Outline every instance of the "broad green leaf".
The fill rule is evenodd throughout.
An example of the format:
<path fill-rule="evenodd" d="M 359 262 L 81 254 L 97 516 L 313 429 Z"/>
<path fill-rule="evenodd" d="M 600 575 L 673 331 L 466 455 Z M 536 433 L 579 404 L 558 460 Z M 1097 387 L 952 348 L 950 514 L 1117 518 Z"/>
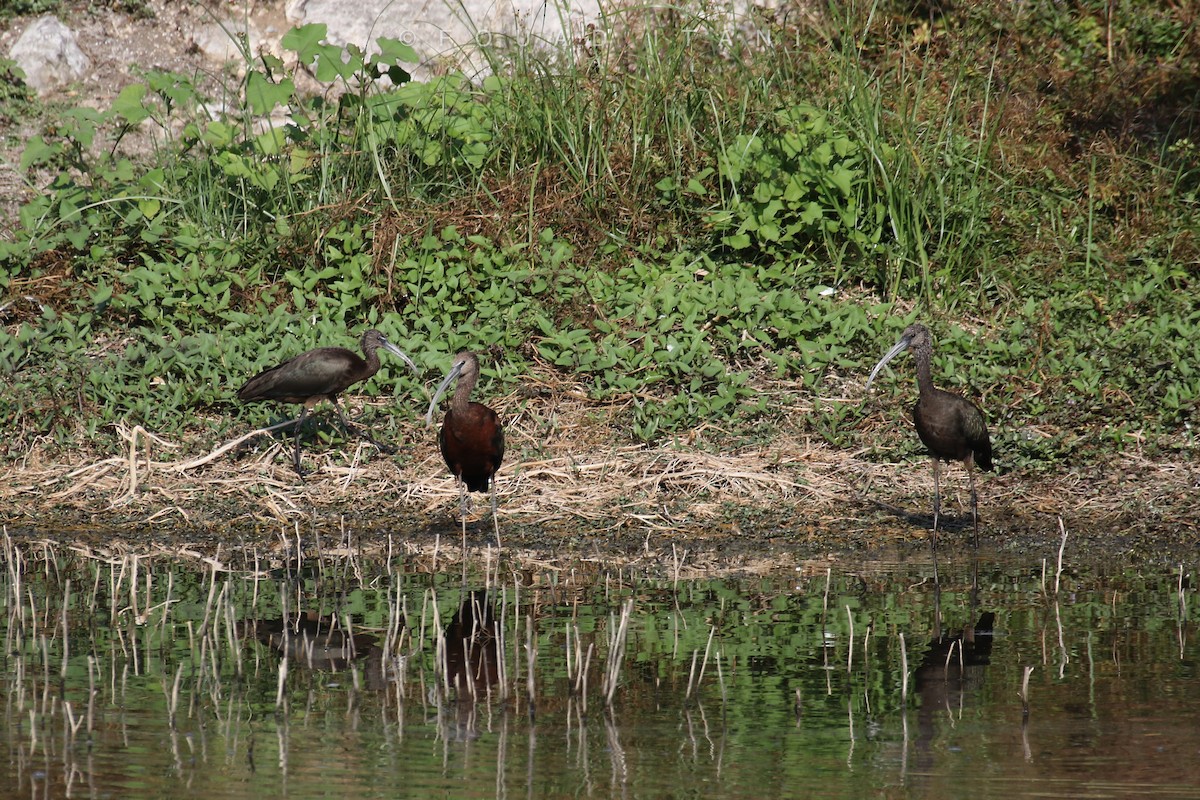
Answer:
<path fill-rule="evenodd" d="M 150 116 L 150 112 L 143 106 L 142 102 L 148 89 L 145 84 L 136 83 L 125 86 L 112 103 L 111 110 L 124 120 L 130 126 L 137 125 Z"/>
<path fill-rule="evenodd" d="M 420 62 L 420 58 L 412 47 L 400 40 L 386 37 L 379 37 L 376 41 L 381 53 L 376 58 L 379 63 L 393 64 L 400 63 L 416 64 Z"/>
<path fill-rule="evenodd" d="M 290 103 L 295 92 L 294 82 L 290 78 L 286 78 L 278 83 L 272 83 L 262 72 L 252 71 L 247 75 L 246 98 L 250 105 L 253 112 L 257 115 L 267 115 L 278 105 L 286 106 Z"/>
<path fill-rule="evenodd" d="M 24 171 L 50 161 L 61 152 L 61 145 L 48 143 L 38 134 L 29 139 L 22 153 L 20 160 L 20 169 Z"/>
<path fill-rule="evenodd" d="M 321 48 L 328 31 L 327 25 L 323 23 L 313 23 L 293 28 L 286 33 L 280 41 L 282 47 L 297 54 L 299 62 L 304 65 L 309 65 L 317 55 Z"/>
<path fill-rule="evenodd" d="M 138 210 L 149 220 L 155 219 L 161 209 L 161 202 L 155 198 L 143 199 L 138 201 Z"/>

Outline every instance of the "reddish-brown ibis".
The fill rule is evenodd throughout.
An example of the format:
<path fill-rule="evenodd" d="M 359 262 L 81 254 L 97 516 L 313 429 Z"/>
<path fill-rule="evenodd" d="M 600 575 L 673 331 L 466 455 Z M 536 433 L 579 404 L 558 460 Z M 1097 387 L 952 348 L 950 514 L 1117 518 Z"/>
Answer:
<path fill-rule="evenodd" d="M 911 349 L 915 357 L 919 397 L 913 408 L 913 419 L 918 435 L 932 457 L 934 478 L 933 531 L 935 544 L 940 510 L 939 461 L 962 461 L 966 468 L 970 483 L 971 507 L 975 538 L 978 534 L 977 497 L 972 467 L 976 464 L 984 471 L 992 470 L 992 448 L 983 413 L 975 404 L 960 396 L 934 387 L 931 375 L 933 340 L 929 331 L 923 324 L 915 323 L 905 329 L 901 337 L 873 368 L 866 384 L 867 389 L 884 365 L 905 349 Z"/>
<path fill-rule="evenodd" d="M 381 347 L 397 356 L 416 373 L 418 369 L 408 356 L 375 329 L 365 331 L 361 341 L 363 356 L 343 347 L 322 347 L 305 352 L 264 371 L 247 381 L 238 392 L 238 398 L 245 402 L 274 400 L 285 403 L 302 404 L 301 412 L 295 423 L 294 467 L 300 476 L 304 475 L 300 461 L 300 429 L 308 411 L 322 400 L 330 401 L 337 412 L 344 434 L 349 438 L 348 426 L 337 397 L 349 387 L 374 375 L 381 367 L 378 351 Z"/>
<path fill-rule="evenodd" d="M 491 408 L 470 399 L 480 373 L 479 360 L 474 353 L 465 350 L 456 356 L 451 368 L 433 395 L 426 417 L 427 425 L 432 425 L 432 417 L 437 403 L 451 382 L 458 380 L 438 436 L 440 449 L 448 469 L 461 483 L 460 512 L 462 516 L 464 544 L 465 538 L 468 491 L 489 492 L 494 525 L 498 544 L 499 534 L 494 477 L 501 464 L 504 453 L 504 433 L 497 414 Z"/>

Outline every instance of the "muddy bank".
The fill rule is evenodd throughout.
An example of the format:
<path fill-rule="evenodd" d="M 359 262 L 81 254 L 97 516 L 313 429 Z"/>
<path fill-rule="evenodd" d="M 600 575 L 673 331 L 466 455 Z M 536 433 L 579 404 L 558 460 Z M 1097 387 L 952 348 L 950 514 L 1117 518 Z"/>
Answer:
<path fill-rule="evenodd" d="M 796 438 L 731 453 L 712 453 L 701 435 L 688 446 L 614 447 L 534 440 L 517 424 L 510 435 L 512 459 L 498 474 L 499 521 L 505 556 L 547 562 L 596 559 L 662 569 L 749 570 L 802 566 L 807 560 L 921 556 L 928 553 L 932 482 L 926 460 L 880 464 Z M 36 454 L 0 474 L 0 521 L 12 537 L 45 537 L 90 548 L 149 553 L 187 550 L 200 554 L 288 550 L 300 536 L 304 550 L 336 544 L 367 554 L 399 548 L 424 557 L 459 558 L 458 490 L 429 439 L 416 433 L 396 457 L 383 455 L 366 444 L 305 451 L 306 466 L 315 471 L 302 483 L 290 468 L 289 441 L 260 436 L 245 450 L 187 447 L 134 431 L 124 454 L 53 464 Z M 1200 535 L 1196 503 L 1199 472 L 1192 465 L 1127 458 L 1042 476 L 1012 470 L 980 477 L 980 549 L 989 551 L 1042 552 L 1053 561 L 1060 542 L 1060 517 L 1073 557 L 1100 558 L 1117 553 L 1166 562 L 1193 557 Z M 972 537 L 966 477 L 958 465 L 943 473 L 944 513 L 938 548 L 948 553 L 969 552 Z M 468 526 L 469 558 L 484 557 L 495 541 L 486 495 L 473 495 Z"/>

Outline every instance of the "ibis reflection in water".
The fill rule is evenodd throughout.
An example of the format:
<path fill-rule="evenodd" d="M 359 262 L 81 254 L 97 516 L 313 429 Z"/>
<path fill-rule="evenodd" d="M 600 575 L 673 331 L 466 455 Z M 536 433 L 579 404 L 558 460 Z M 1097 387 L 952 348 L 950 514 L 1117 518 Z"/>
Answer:
<path fill-rule="evenodd" d="M 300 459 L 300 434 L 302 424 L 309 410 L 322 400 L 330 401 L 337 412 L 345 436 L 349 438 L 348 425 L 338 401 L 338 396 L 349 387 L 374 375 L 381 367 L 378 350 L 382 348 L 396 355 L 416 373 L 417 367 L 408 356 L 375 329 L 365 331 L 361 341 L 363 357 L 343 347 L 322 347 L 307 351 L 260 373 L 245 383 L 238 392 L 239 401 L 248 402 L 271 400 L 302 405 L 301 413 L 295 422 L 294 465 L 297 473 L 303 477 Z M 367 435 L 369 441 L 383 448 Z"/>
<path fill-rule="evenodd" d="M 459 697 L 473 700 L 487 695 L 498 682 L 501 670 L 498 651 L 499 631 L 487 590 L 474 590 L 466 595 L 445 631 L 445 664 L 447 683 L 458 692 Z"/>
<path fill-rule="evenodd" d="M 919 775 L 934 775 L 936 737 L 946 721 L 961 718 L 965 706 L 971 703 L 978 704 L 993 649 L 995 613 L 989 611 L 981 613 L 975 625 L 967 624 L 959 631 L 943 633 L 940 627 L 936 630 L 920 663 L 913 673 L 914 685 L 920 699 L 917 715 L 918 729 L 917 746 Z"/>
<path fill-rule="evenodd" d="M 279 655 L 288 664 L 281 669 L 297 668 L 327 672 L 341 672 L 361 663 L 363 684 L 368 689 L 382 691 L 388 688 L 395 679 L 391 660 L 394 656 L 393 648 L 380 641 L 378 636 L 369 632 L 353 631 L 341 623 L 335 614 L 322 615 L 314 610 L 281 617 L 243 620 L 237 624 L 236 631 L 245 640 L 255 639 Z M 396 624 L 396 635 L 406 626 L 401 618 Z"/>
<path fill-rule="evenodd" d="M 459 741 L 473 741 L 481 736 L 477 720 L 480 703 L 491 697 L 498 686 L 501 700 L 507 695 L 503 686 L 503 665 L 499 652 L 500 628 L 486 590 L 481 589 L 467 593 L 443 634 L 445 687 L 448 699 L 452 692 L 457 701 L 453 704 L 439 704 L 439 727 L 447 736 Z"/>
<path fill-rule="evenodd" d="M 465 546 L 468 491 L 489 492 L 493 519 L 498 545 L 499 533 L 494 477 L 502 462 L 505 447 L 503 430 L 497 415 L 491 408 L 470 399 L 480 373 L 479 360 L 474 353 L 465 350 L 456 356 L 451 368 L 435 392 L 426 415 L 426 424 L 431 426 L 433 413 L 440 398 L 452 381 L 458 380 L 438 436 L 440 449 L 448 469 L 461 483 L 460 513 L 462 518 L 464 546 Z"/>
<path fill-rule="evenodd" d="M 934 387 L 931 375 L 933 341 L 929 331 L 923 324 L 915 323 L 905 329 L 901 337 L 873 368 L 866 384 L 867 389 L 884 365 L 905 349 L 911 349 L 915 357 L 919 398 L 913 408 L 913 419 L 918 435 L 932 457 L 934 481 L 933 534 L 935 544 L 940 510 L 939 460 L 962 461 L 966 468 L 970 483 L 972 521 L 976 542 L 978 535 L 978 505 L 972 466 L 976 464 L 984 471 L 992 470 L 992 449 L 983 413 L 975 404 L 960 396 Z"/>

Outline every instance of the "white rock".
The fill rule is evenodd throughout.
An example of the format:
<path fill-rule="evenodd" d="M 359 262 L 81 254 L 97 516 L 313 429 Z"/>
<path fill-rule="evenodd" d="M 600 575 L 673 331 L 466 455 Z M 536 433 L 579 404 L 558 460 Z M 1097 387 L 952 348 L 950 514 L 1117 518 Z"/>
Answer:
<path fill-rule="evenodd" d="M 219 23 L 212 22 L 202 25 L 190 34 L 192 42 L 205 57 L 215 62 L 240 61 L 244 58 L 240 44 L 234 37 L 244 37 L 249 46 L 250 54 L 252 58 L 256 55 L 261 45 L 261 36 L 253 23 L 245 20 L 225 20 Z"/>
<path fill-rule="evenodd" d="M 74 32 L 55 17 L 47 15 L 34 20 L 25 30 L 10 50 L 9 57 L 21 67 L 26 76 L 26 82 L 41 95 L 78 80 L 85 76 L 91 67 L 91 61 L 78 46 Z"/>
<path fill-rule="evenodd" d="M 465 0 L 460 4 L 439 0 L 289 0 L 285 10 L 286 19 L 294 26 L 322 22 L 328 26 L 327 41 L 341 45 L 352 43 L 372 51 L 375 40 L 381 37 L 397 39 L 415 48 L 422 64 L 454 64 L 464 68 L 475 58 L 477 44 L 497 43 L 497 36 L 512 37 L 518 44 L 568 48 L 585 32 L 586 25 L 600 17 L 600 0 L 583 0 L 573 3 L 550 0 Z"/>

